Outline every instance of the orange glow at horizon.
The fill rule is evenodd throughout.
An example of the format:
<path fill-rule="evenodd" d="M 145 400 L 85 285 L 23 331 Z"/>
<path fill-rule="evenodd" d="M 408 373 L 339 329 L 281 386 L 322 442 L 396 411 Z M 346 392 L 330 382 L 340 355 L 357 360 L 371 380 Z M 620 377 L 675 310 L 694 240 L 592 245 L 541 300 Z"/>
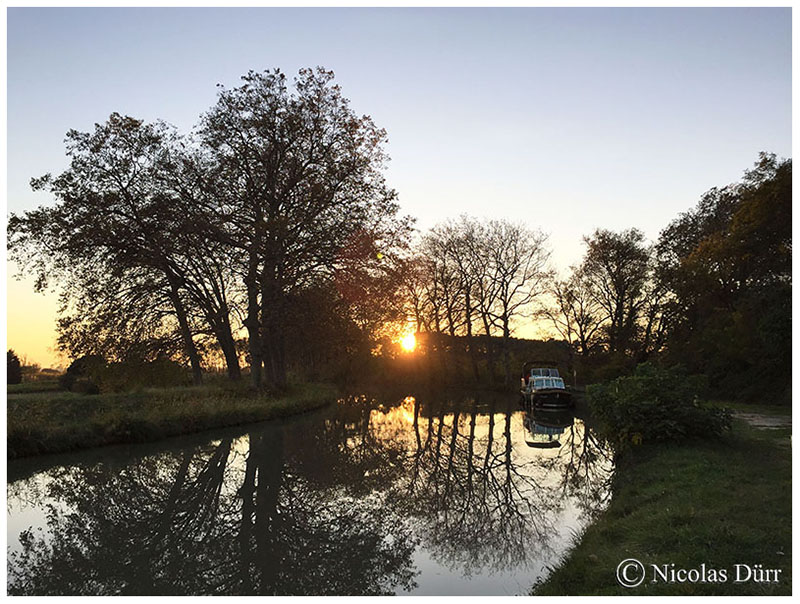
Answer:
<path fill-rule="evenodd" d="M 400 343 L 403 350 L 407 352 L 411 352 L 415 349 L 417 344 L 415 335 L 412 332 L 403 337 Z"/>

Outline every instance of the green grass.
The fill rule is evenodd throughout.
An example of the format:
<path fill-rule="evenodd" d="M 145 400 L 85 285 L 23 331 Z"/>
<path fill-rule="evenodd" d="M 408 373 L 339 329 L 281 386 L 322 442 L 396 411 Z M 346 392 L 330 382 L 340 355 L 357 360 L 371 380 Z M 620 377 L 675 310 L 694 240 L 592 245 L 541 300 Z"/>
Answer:
<path fill-rule="evenodd" d="M 9 393 L 7 408 L 7 453 L 9 459 L 40 454 L 53 453 L 119 443 L 144 442 L 213 428 L 279 418 L 318 408 L 336 399 L 336 390 L 327 384 L 307 384 L 293 387 L 286 393 L 278 396 L 250 391 L 243 387 L 217 387 L 211 386 L 150 389 L 130 393 L 90 395 L 62 392 Z"/>
<path fill-rule="evenodd" d="M 643 595 L 736 594 L 763 595 L 791 594 L 791 429 L 759 430 L 735 419 L 732 433 L 721 440 L 644 446 L 635 449 L 618 462 L 610 507 L 584 533 L 579 543 L 546 581 L 533 589 L 536 595 Z M 650 582 L 653 572 L 649 570 L 646 581 L 636 588 L 626 589 L 617 584 L 615 574 L 618 564 L 626 558 L 636 558 L 649 569 L 649 564 L 675 564 L 675 568 L 711 568 L 728 570 L 729 582 L 720 584 Z M 780 568 L 782 572 L 779 584 L 733 583 L 734 564 L 762 564 L 764 568 Z"/>
<path fill-rule="evenodd" d="M 60 386 L 58 380 L 34 380 L 36 381 L 25 382 L 18 384 L 9 384 L 7 387 L 7 391 L 9 395 L 14 394 L 20 394 L 42 392 L 52 392 L 60 390 Z"/>

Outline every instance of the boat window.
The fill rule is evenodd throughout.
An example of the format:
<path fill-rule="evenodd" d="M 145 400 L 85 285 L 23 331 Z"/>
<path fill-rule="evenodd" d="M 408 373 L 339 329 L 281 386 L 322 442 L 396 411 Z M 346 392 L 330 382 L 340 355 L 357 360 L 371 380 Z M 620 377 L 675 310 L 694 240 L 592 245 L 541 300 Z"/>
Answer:
<path fill-rule="evenodd" d="M 545 387 L 544 382 L 545 382 L 545 378 L 535 378 L 534 381 L 534 388 L 539 389 L 543 388 Z"/>
<path fill-rule="evenodd" d="M 551 377 L 556 378 L 560 377 L 558 370 L 554 368 L 532 368 L 530 371 L 530 375 L 533 377 Z"/>

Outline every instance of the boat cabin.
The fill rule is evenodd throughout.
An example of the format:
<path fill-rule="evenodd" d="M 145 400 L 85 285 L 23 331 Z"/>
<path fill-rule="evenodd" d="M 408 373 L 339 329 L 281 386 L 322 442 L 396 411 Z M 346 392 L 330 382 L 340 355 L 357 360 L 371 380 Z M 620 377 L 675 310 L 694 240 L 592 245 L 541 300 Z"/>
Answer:
<path fill-rule="evenodd" d="M 559 377 L 536 377 L 531 375 L 528 381 L 531 390 L 554 389 L 565 389 L 565 385 L 563 379 Z"/>
<path fill-rule="evenodd" d="M 554 368 L 555 362 L 527 362 L 523 367 L 520 389 L 523 404 L 535 408 L 548 408 L 555 409 L 572 407 L 574 403 L 570 391 L 566 388 L 564 380 L 560 376 L 558 369 Z"/>

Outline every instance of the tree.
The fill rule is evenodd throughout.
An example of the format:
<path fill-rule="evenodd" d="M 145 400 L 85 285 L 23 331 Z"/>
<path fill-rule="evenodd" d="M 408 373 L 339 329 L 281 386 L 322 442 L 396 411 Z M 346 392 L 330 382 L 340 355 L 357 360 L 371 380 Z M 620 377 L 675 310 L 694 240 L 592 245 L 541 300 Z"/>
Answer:
<path fill-rule="evenodd" d="M 509 342 L 512 329 L 512 320 L 524 315 L 524 310 L 533 300 L 544 292 L 544 287 L 549 274 L 547 267 L 549 252 L 546 247 L 547 236 L 540 231 L 532 230 L 520 224 L 514 224 L 504 220 L 493 220 L 488 223 L 486 237 L 487 244 L 486 248 L 490 253 L 488 267 L 488 279 L 496 296 L 496 302 L 489 315 L 498 323 L 502 331 L 505 380 L 506 385 L 511 384 L 511 372 Z"/>
<path fill-rule="evenodd" d="M 588 248 L 581 267 L 581 272 L 595 301 L 603 311 L 604 318 L 607 322 L 606 328 L 608 350 L 613 353 L 626 353 L 630 350 L 637 335 L 638 325 L 646 299 L 645 290 L 651 272 L 650 249 L 645 243 L 643 233 L 636 229 L 630 229 L 617 233 L 603 229 L 597 229 L 592 236 L 583 238 Z"/>
<path fill-rule="evenodd" d="M 160 356 L 179 357 L 184 349 L 182 337 L 174 318 L 174 310 L 163 283 L 154 278 L 154 274 L 148 270 L 111 266 L 100 272 L 95 266 L 76 264 L 62 282 L 57 329 L 59 349 L 73 359 L 88 355 L 97 355 L 113 362 L 152 360 Z"/>
<path fill-rule="evenodd" d="M 405 219 L 397 221 L 386 220 L 383 234 L 364 230 L 357 233 L 343 245 L 334 265 L 332 284 L 344 305 L 343 312 L 344 317 L 353 321 L 363 333 L 366 339 L 375 342 L 387 331 L 403 330 L 407 321 L 401 292 L 411 224 Z"/>
<path fill-rule="evenodd" d="M 21 361 L 15 352 L 10 348 L 7 352 L 7 384 L 20 384 L 22 380 Z"/>
<path fill-rule="evenodd" d="M 754 168 L 746 172 L 741 182 L 710 190 L 701 199 L 695 208 L 679 216 L 662 231 L 657 244 L 657 270 L 667 292 L 670 321 L 666 342 L 670 358 L 686 363 L 690 369 L 708 374 L 713 386 L 726 395 L 744 397 L 789 396 L 791 376 L 791 339 L 792 163 L 790 159 L 778 160 L 774 154 L 762 153 Z"/>
<path fill-rule="evenodd" d="M 477 358 L 473 337 L 474 329 L 473 324 L 477 317 L 478 304 L 476 300 L 477 286 L 481 276 L 478 268 L 482 265 L 475 257 L 475 252 L 477 240 L 481 235 L 481 225 L 475 219 L 462 215 L 458 221 L 446 223 L 434 231 L 441 241 L 440 246 L 444 254 L 444 258 L 455 268 L 460 284 L 460 291 L 463 296 L 463 320 L 468 350 L 474 378 L 476 382 L 480 380 Z"/>
<path fill-rule="evenodd" d="M 189 313 L 181 290 L 183 280 L 174 257 L 173 236 L 184 217 L 173 202 L 170 190 L 164 188 L 162 167 L 174 134 L 164 124 L 149 124 L 113 113 L 106 124 L 96 124 L 94 132 L 85 134 L 72 129 L 67 135 L 67 151 L 71 161 L 67 171 L 55 178 L 48 175 L 32 181 L 33 188 L 50 191 L 58 201 L 56 206 L 39 208 L 20 217 L 12 215 L 9 221 L 9 245 L 12 258 L 37 273 L 37 285 L 44 288 L 52 277 L 71 280 L 70 285 L 81 297 L 85 292 L 80 286 L 111 274 L 124 281 L 129 272 L 135 273 L 148 290 L 159 289 L 170 302 L 183 339 L 184 348 L 191 364 L 195 383 L 202 382 L 200 360 L 189 322 Z M 73 276 L 79 266 L 84 274 L 76 281 Z M 133 295 L 139 294 L 139 289 L 131 289 Z"/>
<path fill-rule="evenodd" d="M 342 248 L 359 232 L 375 232 L 397 215 L 396 193 L 384 184 L 383 170 L 387 157 L 382 148 L 387 136 L 368 116 L 358 117 L 348 105 L 330 71 L 301 69 L 290 92 L 285 75 L 278 70 L 246 74 L 240 88 L 221 89 L 217 103 L 204 117 L 198 134 L 206 150 L 216 159 L 220 197 L 230 220 L 225 229 L 228 244 L 235 249 L 246 290 L 246 315 L 244 323 L 248 331 L 253 383 L 260 387 L 262 363 L 270 384 L 280 387 L 286 384 L 286 330 L 283 322 L 291 292 L 331 276 Z"/>
<path fill-rule="evenodd" d="M 550 285 L 550 291 L 554 304 L 544 309 L 543 313 L 552 323 L 558 334 L 569 344 L 571 353 L 576 349 L 582 356 L 588 356 L 599 344 L 598 339 L 603 322 L 602 310 L 596 300 L 591 294 L 587 281 L 580 268 L 573 266 L 569 277 L 565 280 L 553 279 Z"/>
<path fill-rule="evenodd" d="M 463 215 L 457 220 L 438 224 L 421 238 L 412 261 L 407 263 L 404 289 L 410 314 L 414 317 L 419 331 L 427 331 L 434 335 L 432 339 L 438 351 L 443 372 L 448 373 L 445 351 L 448 341 L 453 351 L 460 337 L 464 338 L 473 376 L 477 382 L 480 378 L 477 355 L 476 326 L 483 325 L 489 381 L 494 381 L 495 352 L 492 337 L 499 331 L 502 335 L 502 347 L 506 383 L 510 381 L 510 339 L 514 323 L 525 316 L 532 302 L 544 291 L 549 253 L 545 245 L 547 237 L 540 232 L 506 221 L 480 221 Z"/>

